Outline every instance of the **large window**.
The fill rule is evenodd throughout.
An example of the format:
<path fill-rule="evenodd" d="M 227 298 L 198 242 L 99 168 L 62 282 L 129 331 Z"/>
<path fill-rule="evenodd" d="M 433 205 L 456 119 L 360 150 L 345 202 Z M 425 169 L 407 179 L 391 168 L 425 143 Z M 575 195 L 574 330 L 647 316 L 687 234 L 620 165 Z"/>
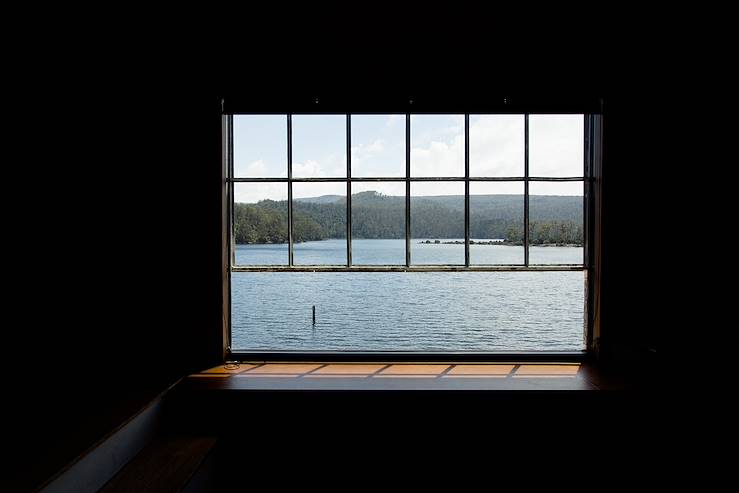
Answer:
<path fill-rule="evenodd" d="M 586 258 L 585 192 L 587 185 L 587 114 L 310 114 L 258 115 L 238 114 L 225 117 L 229 148 L 231 346 L 233 351 L 576 351 L 584 349 Z"/>

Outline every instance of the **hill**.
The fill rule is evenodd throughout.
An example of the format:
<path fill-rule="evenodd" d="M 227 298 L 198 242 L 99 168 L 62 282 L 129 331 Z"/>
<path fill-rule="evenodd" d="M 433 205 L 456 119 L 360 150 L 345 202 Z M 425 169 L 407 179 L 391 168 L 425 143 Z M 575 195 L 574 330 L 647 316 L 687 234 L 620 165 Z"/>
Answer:
<path fill-rule="evenodd" d="M 530 196 L 530 237 L 532 244 L 560 243 L 582 244 L 583 198 L 574 196 Z M 523 197 L 519 195 L 472 195 L 470 199 L 470 237 L 479 239 L 492 238 L 503 238 L 510 243 L 520 243 L 523 238 Z M 352 195 L 352 236 L 358 238 L 405 238 L 405 197 L 387 196 L 369 191 Z M 464 195 L 411 197 L 411 233 L 413 238 L 464 238 Z M 296 199 L 293 205 L 294 223 L 294 242 L 346 237 L 346 200 L 344 196 L 327 195 L 304 199 Z M 254 204 L 235 203 L 234 231 L 236 243 L 279 243 L 287 240 L 287 201 L 264 200 Z"/>

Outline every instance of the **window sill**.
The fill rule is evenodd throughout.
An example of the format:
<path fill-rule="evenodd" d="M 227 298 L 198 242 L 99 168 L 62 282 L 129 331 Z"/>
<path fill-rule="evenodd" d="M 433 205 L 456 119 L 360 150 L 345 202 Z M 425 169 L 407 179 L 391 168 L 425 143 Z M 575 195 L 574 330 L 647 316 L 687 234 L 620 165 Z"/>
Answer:
<path fill-rule="evenodd" d="M 429 392 L 464 391 L 590 391 L 618 389 L 623 387 L 621 383 L 606 378 L 590 365 L 578 363 L 486 363 L 482 364 L 462 363 L 430 363 L 424 364 L 402 363 L 306 363 L 244 362 L 238 365 L 223 365 L 189 376 L 184 383 L 193 389 L 239 391 L 425 391 Z"/>

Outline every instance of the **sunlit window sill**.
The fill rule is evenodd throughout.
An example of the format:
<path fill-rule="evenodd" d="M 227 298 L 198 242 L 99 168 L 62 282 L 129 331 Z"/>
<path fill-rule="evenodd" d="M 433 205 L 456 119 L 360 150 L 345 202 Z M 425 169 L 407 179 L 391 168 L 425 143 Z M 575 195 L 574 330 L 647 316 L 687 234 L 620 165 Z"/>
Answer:
<path fill-rule="evenodd" d="M 440 391 L 479 390 L 526 391 L 590 391 L 619 388 L 618 384 L 608 381 L 589 365 L 578 363 L 544 364 L 532 363 L 432 363 L 428 364 L 406 363 L 281 363 L 271 362 L 249 363 L 243 362 L 237 365 L 223 365 L 188 376 L 187 384 L 209 389 L 238 390 L 321 390 Z"/>

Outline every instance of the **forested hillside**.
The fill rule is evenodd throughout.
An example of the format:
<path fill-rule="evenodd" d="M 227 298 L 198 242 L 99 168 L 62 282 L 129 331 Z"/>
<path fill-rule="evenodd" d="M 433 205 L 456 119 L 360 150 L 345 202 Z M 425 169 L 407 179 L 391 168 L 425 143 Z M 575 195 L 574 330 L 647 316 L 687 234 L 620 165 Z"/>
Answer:
<path fill-rule="evenodd" d="M 530 239 L 532 244 L 582 244 L 582 197 L 570 196 L 529 196 L 530 222 Z M 523 239 L 523 195 L 471 195 L 470 200 L 470 237 L 476 239 L 502 238 L 509 243 L 520 243 Z M 380 238 L 399 239 L 405 238 L 405 197 L 387 196 L 371 191 L 352 195 L 352 237 L 374 239 Z M 346 199 L 341 196 L 324 196 L 313 198 L 295 200 L 293 207 L 294 221 L 294 241 L 299 242 L 346 237 Z M 433 197 L 415 197 L 411 199 L 411 233 L 413 238 L 464 238 L 464 196 L 438 196 Z M 264 200 L 254 204 L 236 203 L 234 213 L 234 232 L 236 243 L 281 243 L 287 241 L 287 201 Z"/>

